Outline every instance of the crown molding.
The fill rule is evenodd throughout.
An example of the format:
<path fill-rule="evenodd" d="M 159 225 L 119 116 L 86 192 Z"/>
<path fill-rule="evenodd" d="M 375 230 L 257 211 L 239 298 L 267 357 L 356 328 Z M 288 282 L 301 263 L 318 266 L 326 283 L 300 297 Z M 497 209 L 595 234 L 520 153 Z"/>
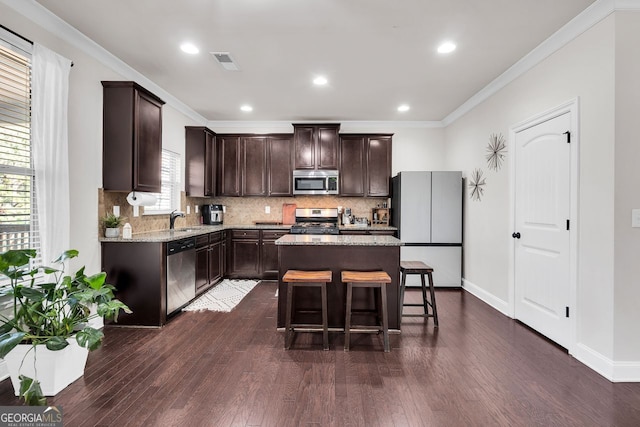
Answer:
<path fill-rule="evenodd" d="M 208 121 L 206 126 L 213 130 L 222 128 L 231 129 L 269 129 L 270 131 L 289 132 L 293 132 L 292 123 L 299 123 L 318 124 L 335 123 L 340 124 L 341 127 L 354 128 L 365 128 L 370 129 L 372 128 L 386 130 L 409 129 L 441 128 L 444 127 L 441 121 L 340 121 L 330 121 L 296 120 L 294 121 Z"/>
<path fill-rule="evenodd" d="M 453 123 L 522 75 L 579 36 L 616 11 L 640 11 L 640 2 L 636 0 L 598 0 L 591 5 L 518 61 L 499 76 L 444 118 L 442 122 L 445 127 Z"/>
<path fill-rule="evenodd" d="M 0 2 L 11 8 L 36 24 L 73 46 L 79 49 L 127 79 L 134 81 L 164 100 L 167 104 L 198 123 L 203 124 L 207 122 L 206 118 L 199 114 L 165 90 L 117 57 L 38 3 L 34 0 L 0 0 Z"/>

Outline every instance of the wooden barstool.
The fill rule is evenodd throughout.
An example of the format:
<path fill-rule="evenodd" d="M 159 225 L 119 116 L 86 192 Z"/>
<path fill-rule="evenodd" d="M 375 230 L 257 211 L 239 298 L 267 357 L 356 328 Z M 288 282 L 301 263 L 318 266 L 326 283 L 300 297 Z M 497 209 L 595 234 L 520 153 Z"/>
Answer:
<path fill-rule="evenodd" d="M 287 288 L 285 332 L 285 349 L 289 349 L 291 344 L 296 327 L 307 332 L 323 332 L 323 342 L 324 350 L 329 350 L 328 337 L 327 289 L 326 284 L 332 282 L 332 272 L 329 270 L 316 271 L 288 270 L 283 276 L 282 281 L 288 284 Z M 321 304 L 322 324 L 292 324 L 293 310 L 293 287 L 319 287 L 321 291 Z"/>
<path fill-rule="evenodd" d="M 362 272 L 364 271 L 341 271 L 341 281 L 347 284 L 345 331 L 345 339 L 344 350 L 349 351 L 351 332 L 362 332 L 383 331 L 384 352 L 390 352 L 388 329 L 388 320 L 387 297 L 386 287 L 387 283 L 391 283 L 391 278 L 386 272 L 382 271 Z M 381 315 L 382 324 L 373 329 L 369 326 L 360 326 L 354 327 L 351 325 L 352 305 L 352 292 L 354 287 L 361 288 L 380 288 L 381 300 Z"/>
<path fill-rule="evenodd" d="M 438 328 L 438 319 L 435 294 L 432 275 L 433 271 L 433 268 L 420 261 L 400 261 L 401 281 L 400 290 L 401 294 L 400 311 L 402 313 L 402 308 L 408 306 L 422 306 L 425 314 L 400 314 L 405 317 L 434 317 L 434 326 Z M 404 304 L 404 296 L 406 281 L 406 276 L 410 274 L 419 274 L 421 278 L 421 286 L 423 299 L 423 303 L 412 303 Z M 430 297 L 430 302 L 427 298 L 425 275 L 429 276 L 428 277 Z M 431 308 L 431 313 L 429 313 L 429 305 Z"/>

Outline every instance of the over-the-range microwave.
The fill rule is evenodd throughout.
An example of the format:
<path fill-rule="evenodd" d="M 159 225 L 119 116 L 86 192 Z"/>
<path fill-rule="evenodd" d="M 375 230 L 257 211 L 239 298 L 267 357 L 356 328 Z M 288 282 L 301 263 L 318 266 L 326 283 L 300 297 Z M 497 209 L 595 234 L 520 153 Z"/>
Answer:
<path fill-rule="evenodd" d="M 293 195 L 335 195 L 339 194 L 338 177 L 339 175 L 337 170 L 293 170 Z"/>

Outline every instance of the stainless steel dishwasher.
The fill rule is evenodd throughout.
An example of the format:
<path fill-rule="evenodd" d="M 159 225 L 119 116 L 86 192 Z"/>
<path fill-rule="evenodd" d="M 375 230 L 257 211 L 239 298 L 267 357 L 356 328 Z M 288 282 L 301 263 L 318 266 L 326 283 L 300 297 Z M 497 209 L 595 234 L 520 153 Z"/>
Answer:
<path fill-rule="evenodd" d="M 169 315 L 181 308 L 189 302 L 195 297 L 195 238 L 192 237 L 179 240 L 173 241 L 167 243 L 167 288 L 166 293 L 167 299 L 166 310 L 166 314 Z"/>

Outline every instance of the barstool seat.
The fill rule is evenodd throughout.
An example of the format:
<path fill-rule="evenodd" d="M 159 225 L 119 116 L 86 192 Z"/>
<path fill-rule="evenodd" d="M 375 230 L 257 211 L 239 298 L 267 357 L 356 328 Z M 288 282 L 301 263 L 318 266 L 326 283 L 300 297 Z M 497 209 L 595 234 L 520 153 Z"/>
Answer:
<path fill-rule="evenodd" d="M 307 332 L 323 332 L 323 344 L 324 350 L 329 350 L 328 339 L 328 322 L 327 299 L 327 293 L 326 284 L 332 282 L 332 272 L 329 270 L 313 271 L 299 270 L 288 270 L 283 276 L 282 281 L 288 284 L 287 289 L 285 331 L 285 349 L 289 349 L 296 327 Z M 322 324 L 292 324 L 293 310 L 293 287 L 319 287 L 321 291 L 321 303 L 322 307 L 320 311 L 322 315 Z"/>
<path fill-rule="evenodd" d="M 344 350 L 349 352 L 350 342 L 350 332 L 364 332 L 383 331 L 384 352 L 390 352 L 388 328 L 388 319 L 387 298 L 386 285 L 392 281 L 390 277 L 385 271 L 374 271 L 370 272 L 358 271 L 341 271 L 341 281 L 347 284 L 346 309 L 345 326 L 345 341 Z M 381 324 L 373 328 L 369 326 L 359 326 L 355 327 L 351 325 L 352 307 L 352 293 L 354 287 L 380 289 L 381 298 L 381 308 L 377 308 L 381 318 Z"/>
<path fill-rule="evenodd" d="M 434 269 L 421 261 L 401 261 L 400 266 L 401 278 L 400 293 L 401 291 L 400 306 L 400 312 L 403 317 L 434 317 L 434 326 L 438 328 L 438 319 L 436 302 L 432 274 Z M 406 276 L 410 274 L 419 274 L 421 278 L 421 286 L 423 301 L 422 303 L 404 303 L 404 296 L 406 284 Z M 403 308 L 410 306 L 424 307 L 424 314 L 402 314 Z M 425 274 L 428 278 L 430 297 L 430 302 L 427 298 Z M 428 311 L 431 306 L 431 313 Z"/>

